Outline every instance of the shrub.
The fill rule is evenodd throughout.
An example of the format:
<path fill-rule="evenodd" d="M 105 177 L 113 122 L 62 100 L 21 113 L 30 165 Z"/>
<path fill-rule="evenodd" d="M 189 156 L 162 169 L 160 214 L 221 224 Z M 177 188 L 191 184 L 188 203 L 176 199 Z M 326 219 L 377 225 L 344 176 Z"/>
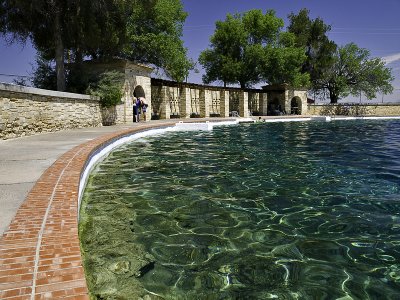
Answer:
<path fill-rule="evenodd" d="M 200 118 L 200 114 L 196 113 L 191 113 L 190 116 L 190 118 Z"/>
<path fill-rule="evenodd" d="M 89 88 L 89 93 L 100 97 L 100 102 L 103 107 L 111 107 L 121 103 L 121 99 L 123 95 L 122 87 L 123 87 L 124 80 L 123 74 L 119 73 L 115 71 L 111 71 L 109 72 L 105 72 L 100 75 L 97 84 L 92 84 Z"/>

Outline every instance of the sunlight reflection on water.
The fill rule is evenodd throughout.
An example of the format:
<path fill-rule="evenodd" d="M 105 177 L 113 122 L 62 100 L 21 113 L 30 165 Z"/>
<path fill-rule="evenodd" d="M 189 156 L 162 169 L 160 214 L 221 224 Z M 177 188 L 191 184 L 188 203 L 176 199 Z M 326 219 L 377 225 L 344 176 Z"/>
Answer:
<path fill-rule="evenodd" d="M 217 128 L 212 132 L 169 133 L 160 137 L 149 137 L 126 145 L 116 150 L 95 169 L 85 190 L 83 213 L 98 220 L 97 225 L 86 229 L 81 236 L 92 236 L 91 243 L 83 244 L 87 257 L 103 267 L 114 263 L 126 255 L 119 246 L 129 242 L 141 246 L 154 264 L 138 279 L 145 289 L 168 299 L 264 299 L 276 296 L 283 299 L 313 299 L 350 297 L 354 299 L 381 299 L 383 294 L 388 299 L 399 299 L 400 293 L 400 121 L 336 121 L 329 123 L 286 123 L 243 125 Z M 122 291 L 132 278 L 115 273 L 117 280 L 105 280 L 101 283 Z M 94 266 L 90 276 L 100 278 Z"/>

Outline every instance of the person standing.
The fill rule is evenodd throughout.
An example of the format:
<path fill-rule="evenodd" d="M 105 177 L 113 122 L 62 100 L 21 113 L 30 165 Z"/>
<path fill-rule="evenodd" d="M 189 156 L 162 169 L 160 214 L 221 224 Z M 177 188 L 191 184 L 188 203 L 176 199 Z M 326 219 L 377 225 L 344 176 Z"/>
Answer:
<path fill-rule="evenodd" d="M 148 105 L 145 101 L 145 98 L 142 98 L 141 101 L 141 107 L 143 115 L 143 120 L 146 121 L 146 114 Z"/>
<path fill-rule="evenodd" d="M 139 97 L 135 98 L 134 99 L 134 108 L 135 122 L 140 122 L 141 105 L 141 101 Z"/>
<path fill-rule="evenodd" d="M 133 122 L 137 122 L 139 121 L 138 116 L 138 110 L 137 99 L 135 96 L 133 99 Z"/>

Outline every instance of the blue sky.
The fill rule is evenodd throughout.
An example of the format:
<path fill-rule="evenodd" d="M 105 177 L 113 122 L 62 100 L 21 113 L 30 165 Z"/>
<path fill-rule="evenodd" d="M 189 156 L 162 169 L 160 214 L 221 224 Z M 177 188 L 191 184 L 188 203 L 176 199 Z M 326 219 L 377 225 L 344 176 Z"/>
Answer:
<path fill-rule="evenodd" d="M 183 0 L 184 8 L 189 14 L 185 23 L 183 39 L 187 48 L 190 57 L 197 61 L 200 52 L 208 47 L 210 37 L 214 32 L 216 20 L 224 20 L 227 13 L 238 13 L 253 9 L 260 9 L 264 11 L 271 9 L 275 10 L 278 17 L 283 18 L 287 26 L 287 15 L 292 12 L 296 13 L 302 8 L 308 8 L 312 18 L 321 17 L 325 23 L 331 25 L 332 29 L 329 35 L 337 44 L 342 45 L 353 41 L 360 47 L 369 49 L 373 57 L 382 57 L 388 62 L 388 66 L 392 68 L 392 72 L 396 78 L 393 84 L 399 90 L 395 90 L 394 96 L 384 96 L 384 102 L 400 100 L 400 24 L 399 20 L 400 6 L 400 0 L 337 0 L 333 1 L 323 0 Z M 32 69 L 31 65 L 34 61 L 35 52 L 29 44 L 24 47 L 18 45 L 6 46 L 5 40 L 0 40 L 0 74 L 29 75 Z M 201 74 L 190 73 L 189 82 L 201 83 Z M 10 77 L 0 76 L 0 81 L 13 81 Z"/>

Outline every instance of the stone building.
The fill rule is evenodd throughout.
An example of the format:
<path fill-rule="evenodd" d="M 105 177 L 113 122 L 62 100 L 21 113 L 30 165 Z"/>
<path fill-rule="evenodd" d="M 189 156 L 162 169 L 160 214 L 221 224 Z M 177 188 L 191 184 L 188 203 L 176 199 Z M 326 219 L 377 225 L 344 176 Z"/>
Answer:
<path fill-rule="evenodd" d="M 169 119 L 171 118 L 210 117 L 223 117 L 236 116 L 245 117 L 263 115 L 306 114 L 307 110 L 307 89 L 294 89 L 287 85 L 280 85 L 266 86 L 261 89 L 251 89 L 229 88 L 220 87 L 187 83 L 181 83 L 158 79 L 151 79 L 152 101 L 152 114 L 153 118 Z"/>
<path fill-rule="evenodd" d="M 142 64 L 133 63 L 126 60 L 112 60 L 107 62 L 85 62 L 82 71 L 82 76 L 93 77 L 108 71 L 121 73 L 123 94 L 120 104 L 115 107 L 105 109 L 100 107 L 98 98 L 92 96 L 43 90 L 12 85 L 0 84 L 0 138 L 9 138 L 41 132 L 72 128 L 98 126 L 115 123 L 121 124 L 133 122 L 133 97 L 142 97 L 148 105 L 146 120 L 154 119 L 228 117 L 246 117 L 258 115 L 307 114 L 307 103 L 306 90 L 292 89 L 288 85 L 266 86 L 261 89 L 251 89 L 229 88 L 171 81 L 151 78 L 152 68 Z M 107 118 L 112 119 L 108 123 Z"/>
<path fill-rule="evenodd" d="M 96 75 L 109 71 L 115 71 L 123 74 L 124 79 L 123 90 L 123 97 L 120 104 L 108 110 L 109 114 L 113 115 L 116 123 L 128 123 L 133 121 L 133 97 L 144 97 L 149 107 L 146 113 L 146 119 L 160 119 L 206 117 L 226 117 L 233 116 L 248 117 L 254 115 L 304 114 L 307 110 L 307 101 L 306 90 L 292 88 L 286 84 L 282 85 L 266 86 L 261 89 L 251 89 L 229 88 L 171 81 L 151 78 L 152 68 L 145 65 L 131 62 L 127 60 L 119 60 L 115 59 L 107 62 L 86 62 L 85 71 Z"/>
<path fill-rule="evenodd" d="M 267 105 L 266 109 L 267 111 L 267 115 L 271 115 L 278 114 L 279 111 L 285 114 L 300 115 L 307 114 L 307 89 L 292 89 L 289 85 L 285 84 L 280 85 L 271 85 L 262 87 L 266 93 Z"/>
<path fill-rule="evenodd" d="M 90 63 L 86 66 L 94 73 L 98 73 L 109 71 L 117 71 L 124 75 L 123 96 L 119 105 L 111 109 L 117 123 L 128 123 L 133 121 L 133 97 L 144 97 L 149 107 L 146 113 L 146 120 L 154 119 L 224 117 L 235 116 L 246 117 L 258 115 L 303 114 L 307 113 L 307 101 L 306 90 L 292 88 L 286 84 L 282 85 L 266 86 L 261 89 L 252 89 L 228 88 L 188 83 L 181 83 L 173 81 L 150 78 L 153 69 L 145 65 L 135 63 L 125 60 L 114 60 L 106 63 Z"/>
<path fill-rule="evenodd" d="M 154 69 L 143 64 L 134 63 L 127 60 L 115 59 L 104 62 L 90 61 L 84 63 L 84 70 L 87 74 L 95 76 L 105 72 L 112 71 L 122 74 L 123 82 L 122 84 L 123 88 L 123 96 L 119 105 L 115 107 L 107 109 L 108 110 L 103 109 L 103 119 L 105 114 L 111 114 L 114 122 L 118 124 L 128 123 L 132 122 L 134 118 L 133 113 L 133 101 L 134 97 L 138 97 L 145 98 L 146 103 L 151 107 L 151 80 L 150 75 Z M 147 109 L 146 116 L 147 120 L 150 120 L 151 116 L 151 110 Z"/>

